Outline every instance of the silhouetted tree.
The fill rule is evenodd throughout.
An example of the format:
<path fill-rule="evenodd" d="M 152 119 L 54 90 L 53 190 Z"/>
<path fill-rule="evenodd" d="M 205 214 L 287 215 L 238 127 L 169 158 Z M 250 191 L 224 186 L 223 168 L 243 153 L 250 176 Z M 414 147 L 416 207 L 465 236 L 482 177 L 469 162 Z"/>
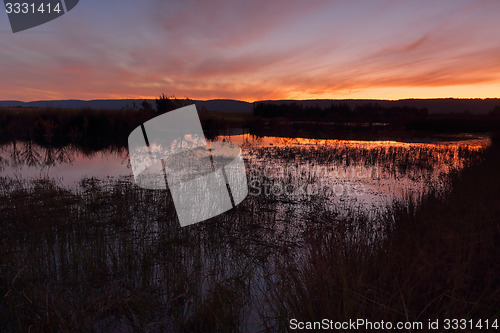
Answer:
<path fill-rule="evenodd" d="M 141 104 L 141 109 L 142 111 L 151 112 L 153 109 L 151 103 L 150 104 L 147 100 L 143 100 Z"/>
<path fill-rule="evenodd" d="M 170 111 L 181 107 L 189 105 L 194 103 L 193 101 L 186 97 L 185 99 L 179 99 L 177 98 L 173 95 L 169 97 L 162 93 L 156 100 L 157 111 L 158 113 L 162 113 Z"/>

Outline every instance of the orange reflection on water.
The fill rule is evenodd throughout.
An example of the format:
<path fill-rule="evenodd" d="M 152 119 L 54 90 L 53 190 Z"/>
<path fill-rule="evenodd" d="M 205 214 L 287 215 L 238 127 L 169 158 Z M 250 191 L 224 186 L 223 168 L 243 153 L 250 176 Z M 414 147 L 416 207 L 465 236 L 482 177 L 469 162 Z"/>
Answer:
<path fill-rule="evenodd" d="M 448 141 L 435 141 L 430 143 L 414 142 L 404 142 L 388 140 L 374 141 L 352 140 L 322 139 L 297 138 L 277 137 L 269 136 L 259 137 L 248 134 L 242 134 L 223 137 L 219 137 L 218 141 L 229 141 L 242 146 L 262 147 L 269 146 L 283 147 L 298 146 L 318 146 L 343 147 L 367 149 L 376 149 L 393 147 L 408 148 L 445 148 L 449 149 L 460 148 L 465 148 L 474 151 L 478 151 L 486 148 L 491 144 L 491 140 L 487 137 L 477 137 L 473 138 L 464 136 L 460 140 Z"/>
<path fill-rule="evenodd" d="M 358 186 L 364 189 L 364 195 L 346 198 L 342 203 L 349 202 L 355 205 L 384 207 L 395 198 L 400 198 L 409 194 L 416 195 L 424 193 L 431 188 L 444 189 L 446 185 L 446 175 L 453 171 L 458 171 L 465 167 L 480 156 L 482 151 L 492 143 L 488 137 L 474 137 L 466 135 L 445 138 L 427 139 L 428 142 L 403 142 L 392 140 L 369 141 L 272 137 L 258 137 L 247 134 L 221 137 L 216 140 L 233 142 L 242 147 L 243 155 L 248 164 L 249 171 L 256 170 L 284 170 L 284 176 L 268 175 L 278 187 L 284 188 L 295 184 L 305 184 L 324 189 L 335 189 L 339 186 Z M 327 195 L 329 202 L 334 205 L 343 201 L 343 195 Z M 357 170 L 366 171 L 367 177 L 361 177 L 356 174 Z M 296 170 L 307 171 L 305 175 L 296 172 Z M 297 199 L 292 195 L 288 200 Z"/>

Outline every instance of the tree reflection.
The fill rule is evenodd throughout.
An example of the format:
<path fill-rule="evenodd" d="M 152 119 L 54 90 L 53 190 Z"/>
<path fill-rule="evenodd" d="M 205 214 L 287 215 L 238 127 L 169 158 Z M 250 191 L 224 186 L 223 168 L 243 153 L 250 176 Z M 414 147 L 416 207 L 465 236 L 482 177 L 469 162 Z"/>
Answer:
<path fill-rule="evenodd" d="M 22 165 L 20 156 L 21 152 L 18 148 L 17 146 L 17 142 L 13 140 L 12 145 L 12 149 L 11 149 L 9 154 L 11 161 L 10 165 L 11 164 L 14 167 L 20 165 L 21 163 Z"/>
<path fill-rule="evenodd" d="M 6 167 L 19 168 L 25 166 L 35 168 L 50 168 L 62 164 L 72 164 L 75 160 L 79 156 L 91 159 L 97 156 L 110 156 L 117 157 L 121 160 L 121 164 L 129 166 L 128 155 L 124 148 L 112 146 L 98 151 L 88 151 L 74 145 L 58 146 L 41 146 L 31 141 L 20 142 L 13 140 L 12 142 L 0 146 L 0 171 L 5 171 Z"/>

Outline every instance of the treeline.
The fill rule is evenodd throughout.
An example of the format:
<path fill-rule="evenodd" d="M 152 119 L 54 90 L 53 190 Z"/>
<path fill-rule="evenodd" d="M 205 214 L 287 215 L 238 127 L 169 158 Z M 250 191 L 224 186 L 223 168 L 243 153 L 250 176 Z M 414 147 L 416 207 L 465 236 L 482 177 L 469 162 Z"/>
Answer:
<path fill-rule="evenodd" d="M 294 102 L 289 104 L 261 103 L 257 103 L 254 110 L 254 115 L 264 118 L 284 118 L 292 120 L 312 120 L 337 122 L 376 123 L 404 124 L 421 119 L 426 119 L 428 112 L 426 108 L 407 107 L 384 107 L 375 103 L 370 103 L 352 108 L 347 104 L 343 103 L 339 104 L 333 104 L 328 107 L 324 108 L 317 106 L 304 106 L 298 103 Z"/>
<path fill-rule="evenodd" d="M 72 110 L 50 109 L 5 108 L 0 110 L 0 144 L 10 142 L 14 140 L 23 141 L 32 141 L 41 145 L 62 146 L 74 144 L 90 150 L 98 150 L 105 147 L 114 146 L 126 146 L 128 137 L 131 131 L 143 122 L 154 116 L 154 111 L 134 110 L 100 110 L 86 109 Z"/>
<path fill-rule="evenodd" d="M 71 144 L 86 150 L 94 151 L 111 146 L 120 147 L 127 147 L 129 134 L 139 125 L 163 113 L 195 103 L 188 98 L 180 99 L 162 94 L 156 101 L 156 110 L 146 99 L 138 105 L 132 105 L 128 109 L 116 110 L 70 109 L 42 108 L 0 108 L 0 144 L 8 143 L 14 141 L 31 141 L 43 146 L 65 146 Z M 215 137 L 220 131 L 243 126 L 248 127 L 252 119 L 230 117 L 225 114 L 221 114 L 200 110 L 200 121 L 207 137 Z"/>
<path fill-rule="evenodd" d="M 406 124 L 406 129 L 418 131 L 439 132 L 496 132 L 500 127 L 500 106 L 498 106 L 485 115 L 479 115 L 468 112 L 430 115 L 423 119 L 412 121 Z"/>
<path fill-rule="evenodd" d="M 500 126 L 500 106 L 497 106 L 485 115 L 474 114 L 470 112 L 439 114 L 430 115 L 426 108 L 406 107 L 385 107 L 375 103 L 369 103 L 352 108 L 347 103 L 333 104 L 325 108 L 317 106 L 304 106 L 296 102 L 280 104 L 268 103 L 256 103 L 254 110 L 255 116 L 265 119 L 285 119 L 291 121 L 317 121 L 320 125 L 329 122 L 339 124 L 369 124 L 380 123 L 397 126 L 409 130 L 433 132 L 490 132 L 497 131 Z"/>
<path fill-rule="evenodd" d="M 397 129 L 437 132 L 490 132 L 500 129 L 500 105 L 485 115 L 476 115 L 468 112 L 451 114 L 429 115 L 426 109 L 411 107 L 385 107 L 375 104 L 366 104 L 352 108 L 346 104 L 333 104 L 326 108 L 315 106 L 304 107 L 298 103 L 283 104 L 265 103 L 255 103 L 254 116 L 247 115 L 212 112 L 201 109 L 199 115 L 206 137 L 213 137 L 231 129 L 244 128 L 257 135 L 310 136 L 330 137 L 335 133 L 346 129 L 351 130 L 358 127 L 364 131 L 377 127 L 369 124 L 381 123 L 388 124 Z M 68 110 L 44 108 L 0 108 L 0 145 L 14 140 L 35 142 L 43 146 L 63 146 L 72 144 L 88 150 L 97 150 L 111 146 L 125 147 L 131 131 L 142 123 L 158 115 L 195 102 L 188 99 L 178 99 L 173 96 L 169 97 L 162 94 L 156 101 L 156 111 L 147 100 L 126 110 L 98 110 L 88 109 Z M 297 121 L 311 121 L 311 123 L 301 123 Z"/>
<path fill-rule="evenodd" d="M 167 96 L 163 94 L 156 99 L 156 111 L 149 102 L 145 100 L 139 105 L 132 105 L 128 109 L 116 110 L 70 109 L 40 108 L 0 108 L 0 144 L 15 140 L 22 141 L 32 141 L 43 146 L 63 146 L 72 144 L 88 150 L 98 150 L 109 146 L 126 147 L 129 133 L 142 123 L 162 113 L 194 103 L 191 99 L 179 99 L 174 96 Z"/>

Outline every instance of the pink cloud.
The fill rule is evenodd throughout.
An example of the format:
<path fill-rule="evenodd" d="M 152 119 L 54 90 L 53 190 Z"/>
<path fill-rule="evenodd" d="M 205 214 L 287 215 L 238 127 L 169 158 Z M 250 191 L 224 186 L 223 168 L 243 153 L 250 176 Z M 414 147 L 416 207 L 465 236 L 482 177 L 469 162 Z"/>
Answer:
<path fill-rule="evenodd" d="M 102 15 L 93 20 L 86 16 L 76 17 L 73 26 L 56 33 L 9 35 L 0 52 L 0 66 L 3 78 L 0 82 L 0 99 L 29 100 L 55 98 L 110 98 L 153 97 L 163 92 L 193 98 L 231 98 L 248 100 L 282 98 L 303 94 L 336 94 L 369 89 L 399 87 L 437 87 L 458 85 L 493 84 L 500 82 L 500 45 L 496 31 L 500 31 L 500 23 L 495 15 L 500 6 L 497 2 L 440 3 L 435 11 L 394 2 L 384 2 L 382 7 L 366 2 L 365 7 L 351 2 L 260 1 L 235 3 L 215 1 L 210 4 L 195 1 L 175 2 L 145 2 L 140 9 L 135 2 L 125 0 L 135 10 L 125 7 L 118 17 Z"/>

